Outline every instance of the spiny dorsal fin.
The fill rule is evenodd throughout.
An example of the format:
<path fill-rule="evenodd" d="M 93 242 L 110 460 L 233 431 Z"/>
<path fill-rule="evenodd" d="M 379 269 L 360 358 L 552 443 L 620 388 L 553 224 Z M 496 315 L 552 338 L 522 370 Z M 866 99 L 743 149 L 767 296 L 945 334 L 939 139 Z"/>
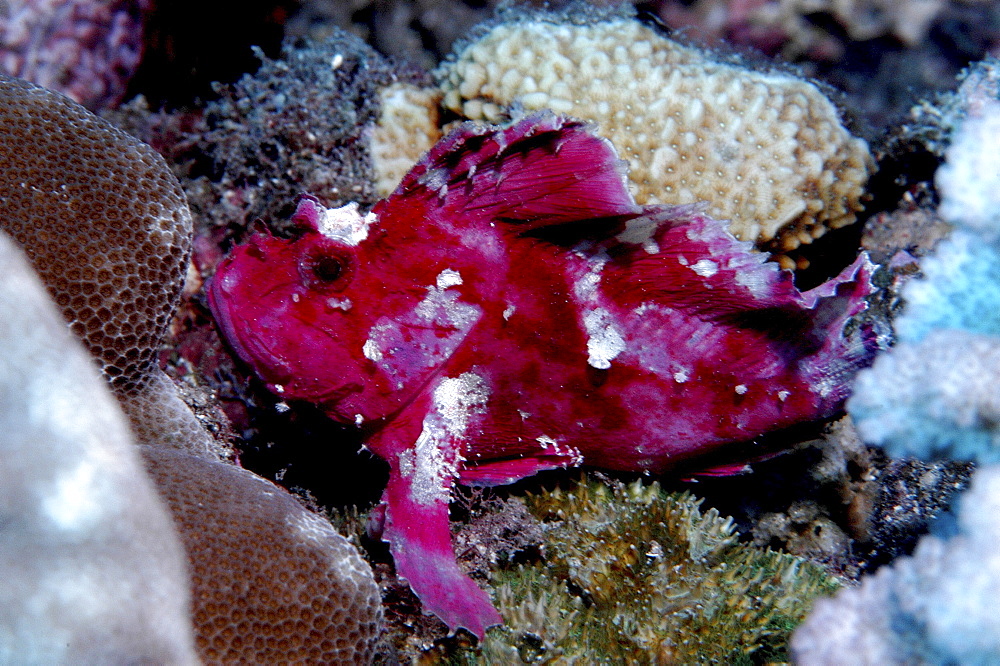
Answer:
<path fill-rule="evenodd" d="M 543 112 L 528 116 L 507 128 L 464 123 L 433 147 L 405 177 L 393 194 L 376 208 L 377 213 L 422 205 L 432 214 L 454 215 L 453 224 L 463 220 L 513 224 L 524 232 L 581 221 L 632 218 L 643 212 L 628 191 L 625 178 L 625 165 L 608 141 L 594 134 L 583 122 Z"/>

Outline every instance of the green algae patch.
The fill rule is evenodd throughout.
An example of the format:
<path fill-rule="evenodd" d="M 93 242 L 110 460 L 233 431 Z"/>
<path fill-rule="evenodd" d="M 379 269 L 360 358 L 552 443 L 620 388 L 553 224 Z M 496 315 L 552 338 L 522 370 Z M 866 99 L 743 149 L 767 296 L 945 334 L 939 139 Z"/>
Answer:
<path fill-rule="evenodd" d="M 701 501 L 688 493 L 668 494 L 656 483 L 608 484 L 586 477 L 573 487 L 525 497 L 529 511 L 541 521 L 545 532 L 543 560 L 498 572 L 493 576 L 494 599 L 506 624 L 489 630 L 478 658 L 484 663 L 533 664 L 633 663 L 640 664 L 703 663 L 755 663 L 787 660 L 785 648 L 790 632 L 800 623 L 817 597 L 833 594 L 841 584 L 820 567 L 801 558 L 740 543 L 731 519 L 700 507 Z"/>

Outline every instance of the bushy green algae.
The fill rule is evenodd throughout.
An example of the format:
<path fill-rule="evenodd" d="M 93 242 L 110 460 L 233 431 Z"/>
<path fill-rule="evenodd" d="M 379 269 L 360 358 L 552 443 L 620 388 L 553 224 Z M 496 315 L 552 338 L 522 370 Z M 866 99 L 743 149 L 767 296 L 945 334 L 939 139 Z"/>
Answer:
<path fill-rule="evenodd" d="M 494 599 L 506 623 L 489 631 L 475 660 L 486 664 L 705 663 L 759 663 L 784 659 L 786 640 L 818 596 L 832 594 L 840 585 L 820 567 L 794 556 L 741 544 L 731 521 L 712 509 L 701 511 L 701 501 L 687 493 L 667 494 L 655 483 L 608 484 L 586 477 L 569 490 L 560 489 L 524 498 L 530 511 L 543 522 L 546 532 L 543 561 L 496 572 L 493 578 Z"/>

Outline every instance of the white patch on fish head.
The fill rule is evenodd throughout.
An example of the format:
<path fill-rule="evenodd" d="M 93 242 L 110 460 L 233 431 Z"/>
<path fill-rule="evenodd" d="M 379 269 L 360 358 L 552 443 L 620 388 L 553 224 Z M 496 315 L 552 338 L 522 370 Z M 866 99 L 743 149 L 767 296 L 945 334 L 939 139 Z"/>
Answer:
<path fill-rule="evenodd" d="M 359 207 L 356 202 L 352 202 L 338 208 L 324 209 L 319 219 L 318 226 L 320 233 L 332 240 L 351 246 L 356 246 L 368 236 L 369 227 L 377 221 L 377 217 L 374 213 L 370 212 L 363 216 L 359 213 Z"/>
<path fill-rule="evenodd" d="M 346 297 L 342 298 L 334 297 L 327 298 L 327 305 L 332 309 L 340 309 L 346 312 L 352 308 L 353 304 L 351 300 Z"/>

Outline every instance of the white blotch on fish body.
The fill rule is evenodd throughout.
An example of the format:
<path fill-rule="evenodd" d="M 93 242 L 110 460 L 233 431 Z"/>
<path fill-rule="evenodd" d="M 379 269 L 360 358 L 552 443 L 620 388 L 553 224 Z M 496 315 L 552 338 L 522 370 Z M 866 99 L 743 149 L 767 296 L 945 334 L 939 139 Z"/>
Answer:
<path fill-rule="evenodd" d="M 653 239 L 657 230 L 657 222 L 648 216 L 641 216 L 626 221 L 624 230 L 615 236 L 616 240 L 625 243 L 636 245 L 643 245 Z"/>
<path fill-rule="evenodd" d="M 377 344 L 370 337 L 363 345 L 362 350 L 365 357 L 374 362 L 381 362 L 383 355 Z"/>
<path fill-rule="evenodd" d="M 596 308 L 584 314 L 584 324 L 588 337 L 587 347 L 588 353 L 588 363 L 593 367 L 599 369 L 610 369 L 610 362 L 626 349 L 625 341 L 621 331 L 614 321 L 610 313 L 603 308 Z"/>
<path fill-rule="evenodd" d="M 320 232 L 329 239 L 352 246 L 356 246 L 367 238 L 369 227 L 377 221 L 377 217 L 374 213 L 370 212 L 362 216 L 359 211 L 359 206 L 355 201 L 341 207 L 330 209 L 324 209 L 319 218 L 318 227 Z"/>
<path fill-rule="evenodd" d="M 437 193 L 439 200 L 443 200 L 446 196 L 448 191 L 449 170 L 442 168 L 435 168 L 427 171 L 418 178 L 418 182 L 423 185 L 429 190 Z"/>
<path fill-rule="evenodd" d="M 583 464 L 584 458 L 582 454 L 578 448 L 561 444 L 555 439 L 547 435 L 543 435 L 535 439 L 549 455 L 563 457 L 568 459 L 568 465 L 575 466 Z"/>
<path fill-rule="evenodd" d="M 436 285 L 427 287 L 427 295 L 409 312 L 396 317 L 380 317 L 370 331 L 362 349 L 365 357 L 379 364 L 380 368 L 396 379 L 396 388 L 401 388 L 411 377 L 423 375 L 425 370 L 439 366 L 448 359 L 482 315 L 482 308 L 462 301 L 460 292 L 449 288 L 463 284 L 457 271 L 447 269 L 437 276 Z"/>
<path fill-rule="evenodd" d="M 574 292 L 584 312 L 583 323 L 588 339 L 587 343 L 588 363 L 598 369 L 608 369 L 612 360 L 625 351 L 626 345 L 622 332 L 609 311 L 600 305 L 601 297 L 599 290 L 601 279 L 601 273 L 608 260 L 607 254 L 602 251 L 596 254 L 586 254 L 582 249 L 576 251 L 577 256 L 583 257 L 586 261 L 586 270 L 573 281 Z"/>
<path fill-rule="evenodd" d="M 633 309 L 626 317 L 626 326 L 632 335 L 627 348 L 642 368 L 679 384 L 691 381 L 695 376 L 695 370 L 690 363 L 691 358 L 699 358 L 704 348 L 702 343 L 708 336 L 710 345 L 714 330 L 718 334 L 713 323 L 691 318 L 684 313 L 654 302 L 646 302 Z M 663 344 L 661 331 L 672 331 L 684 341 L 684 347 Z M 687 348 L 688 343 L 694 344 L 691 349 Z"/>
<path fill-rule="evenodd" d="M 463 280 L 459 272 L 452 269 L 445 269 L 437 276 L 436 285 L 438 289 L 445 289 L 452 286 L 457 286 L 463 284 Z"/>
<path fill-rule="evenodd" d="M 769 294 L 771 281 L 770 271 L 762 266 L 750 266 L 734 272 L 735 282 L 749 291 L 754 298 L 762 299 Z"/>
<path fill-rule="evenodd" d="M 748 390 L 747 386 L 743 384 L 740 384 L 735 386 L 735 391 L 738 395 L 742 395 L 746 394 Z"/>
<path fill-rule="evenodd" d="M 327 300 L 327 306 L 333 309 L 340 309 L 346 312 L 352 308 L 352 301 L 346 297 L 342 298 L 332 297 Z"/>
<path fill-rule="evenodd" d="M 536 438 L 536 441 L 542 445 L 542 448 L 547 450 L 550 446 L 554 447 L 558 445 L 557 441 L 551 437 L 546 435 L 541 436 Z"/>
<path fill-rule="evenodd" d="M 427 505 L 437 502 L 448 502 L 450 498 L 450 488 L 463 458 L 460 451 L 463 438 L 474 419 L 485 413 L 490 391 L 484 378 L 473 372 L 466 372 L 454 378 L 444 378 L 434 390 L 431 408 L 423 421 L 421 432 L 412 449 L 407 449 L 398 455 L 400 474 L 406 478 L 410 478 L 410 494 L 416 503 Z"/>
<path fill-rule="evenodd" d="M 504 319 L 505 320 L 509 320 L 511 316 L 515 313 L 517 307 L 513 304 L 508 304 L 502 314 Z"/>
<path fill-rule="evenodd" d="M 717 273 L 719 269 L 718 265 L 713 261 L 706 259 L 701 259 L 691 266 L 692 270 L 699 275 L 707 278 L 711 277 Z"/>
<path fill-rule="evenodd" d="M 782 391 L 778 391 L 777 396 L 779 400 L 779 401 L 784 402 L 790 394 L 790 392 L 786 390 L 780 390 Z"/>
<path fill-rule="evenodd" d="M 436 285 L 428 288 L 428 294 L 416 307 L 413 312 L 423 322 L 443 329 L 454 328 L 463 328 L 471 325 L 477 319 L 481 311 L 478 307 L 459 301 L 460 295 L 457 291 L 448 291 L 449 287 L 462 284 L 460 275 L 456 272 L 449 270 L 444 271 L 438 276 Z"/>

